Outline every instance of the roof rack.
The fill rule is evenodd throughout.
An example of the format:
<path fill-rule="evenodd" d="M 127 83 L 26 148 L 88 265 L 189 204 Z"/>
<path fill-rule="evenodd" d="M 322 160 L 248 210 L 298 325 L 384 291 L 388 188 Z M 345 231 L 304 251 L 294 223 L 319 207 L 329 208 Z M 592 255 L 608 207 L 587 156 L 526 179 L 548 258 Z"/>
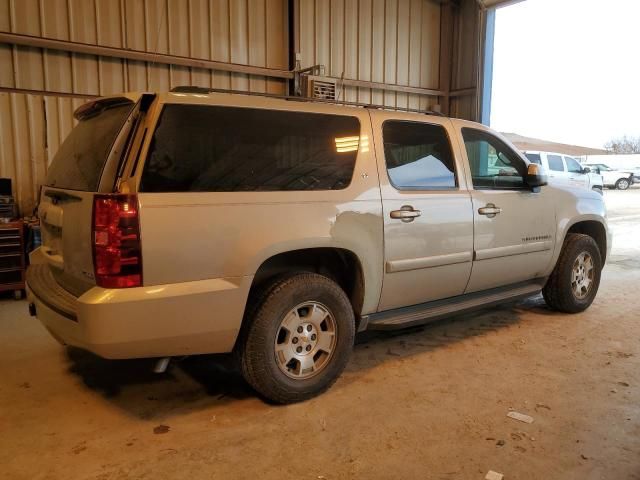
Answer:
<path fill-rule="evenodd" d="M 169 91 L 172 93 L 184 93 L 199 94 L 220 93 L 245 95 L 281 99 L 291 101 L 332 104 L 337 105 L 352 106 L 385 110 L 390 110 L 440 116 L 446 116 L 438 111 L 386 106 L 369 103 L 344 101 L 344 100 L 321 99 L 298 96 L 281 95 L 277 94 L 227 89 L 210 88 L 194 86 L 176 86 Z"/>

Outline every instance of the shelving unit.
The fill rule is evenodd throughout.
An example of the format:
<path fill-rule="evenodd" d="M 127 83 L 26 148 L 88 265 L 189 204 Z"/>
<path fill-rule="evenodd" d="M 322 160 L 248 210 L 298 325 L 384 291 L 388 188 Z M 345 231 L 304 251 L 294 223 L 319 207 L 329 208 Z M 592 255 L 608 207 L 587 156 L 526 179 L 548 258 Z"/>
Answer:
<path fill-rule="evenodd" d="M 25 287 L 25 270 L 24 239 L 23 224 L 20 220 L 15 222 L 0 223 L 0 291 L 14 290 L 14 296 L 18 299 L 22 297 L 22 291 Z"/>

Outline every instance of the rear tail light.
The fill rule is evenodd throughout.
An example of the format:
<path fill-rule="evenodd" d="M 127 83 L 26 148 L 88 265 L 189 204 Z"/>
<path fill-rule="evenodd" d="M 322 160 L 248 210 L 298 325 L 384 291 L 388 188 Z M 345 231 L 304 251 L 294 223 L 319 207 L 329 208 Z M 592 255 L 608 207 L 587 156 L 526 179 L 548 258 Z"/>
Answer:
<path fill-rule="evenodd" d="M 124 288 L 142 286 L 142 264 L 137 195 L 123 194 L 98 194 L 94 196 L 93 211 L 93 255 L 95 275 L 97 285 L 106 288 Z"/>

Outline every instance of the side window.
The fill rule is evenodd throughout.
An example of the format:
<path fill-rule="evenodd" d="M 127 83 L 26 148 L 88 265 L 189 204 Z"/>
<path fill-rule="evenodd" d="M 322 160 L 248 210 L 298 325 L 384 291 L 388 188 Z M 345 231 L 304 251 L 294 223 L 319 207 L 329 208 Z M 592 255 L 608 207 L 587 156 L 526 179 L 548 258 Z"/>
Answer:
<path fill-rule="evenodd" d="M 351 182 L 359 146 L 360 124 L 356 117 L 285 111 L 200 105 L 168 104 L 164 108 L 154 135 L 141 180 L 141 192 L 196 192 L 338 190 L 346 188 Z"/>
<path fill-rule="evenodd" d="M 387 170 L 390 180 L 394 187 L 400 190 L 436 190 L 456 188 L 457 184 L 455 173 L 454 160 L 449 140 L 444 126 L 415 122 L 390 120 L 383 123 L 383 135 L 384 151 Z"/>
<path fill-rule="evenodd" d="M 575 173 L 582 173 L 582 168 L 581 166 L 574 158 L 570 157 L 564 157 L 568 172 Z"/>
<path fill-rule="evenodd" d="M 463 128 L 462 133 L 470 166 L 474 189 L 520 189 L 525 188 L 524 179 L 526 172 L 526 165 L 524 160 L 498 138 L 484 131 L 467 128 Z"/>
<path fill-rule="evenodd" d="M 526 153 L 525 155 L 530 162 L 535 163 L 541 165 L 541 159 L 540 154 Z"/>
<path fill-rule="evenodd" d="M 547 157 L 549 165 L 549 169 L 553 171 L 565 172 L 564 171 L 564 166 L 563 161 L 561 156 L 557 155 L 547 155 Z"/>

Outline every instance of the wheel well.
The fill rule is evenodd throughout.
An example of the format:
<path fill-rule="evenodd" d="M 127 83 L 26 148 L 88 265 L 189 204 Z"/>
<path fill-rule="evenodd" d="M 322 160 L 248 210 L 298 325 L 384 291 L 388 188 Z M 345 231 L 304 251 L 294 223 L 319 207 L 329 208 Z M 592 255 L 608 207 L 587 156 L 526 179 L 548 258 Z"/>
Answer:
<path fill-rule="evenodd" d="M 261 264 L 255 275 L 251 289 L 259 288 L 264 284 L 275 277 L 284 273 L 300 271 L 313 272 L 326 276 L 334 281 L 345 291 L 351 302 L 356 317 L 358 320 L 362 310 L 364 295 L 364 278 L 361 264 L 357 256 L 349 250 L 337 248 L 311 248 L 284 252 L 271 257 Z"/>
<path fill-rule="evenodd" d="M 600 222 L 594 221 L 582 221 L 571 226 L 567 233 L 578 233 L 587 235 L 593 238 L 596 242 L 599 248 L 601 254 L 603 265 L 606 260 L 607 248 L 607 240 L 605 228 Z"/>

